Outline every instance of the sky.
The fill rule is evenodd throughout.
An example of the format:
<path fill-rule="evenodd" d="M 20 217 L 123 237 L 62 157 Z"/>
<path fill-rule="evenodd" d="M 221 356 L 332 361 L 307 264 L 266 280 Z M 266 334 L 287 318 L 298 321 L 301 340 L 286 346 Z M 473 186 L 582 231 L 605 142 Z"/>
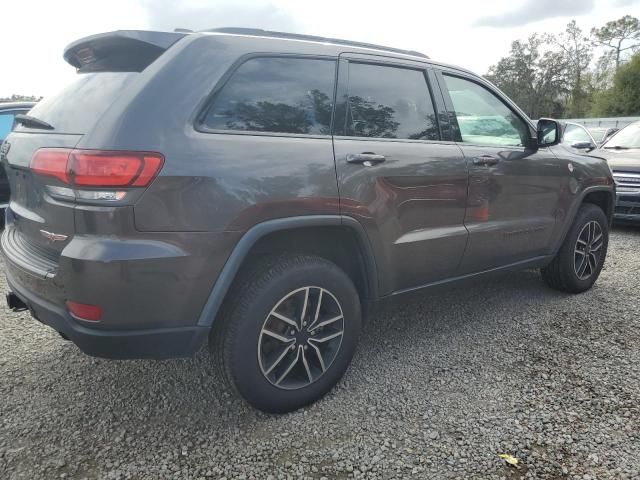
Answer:
<path fill-rule="evenodd" d="M 512 41 L 525 38 L 534 33 L 560 33 L 571 19 L 575 18 L 584 32 L 627 14 L 640 17 L 640 0 L 445 0 L 384 1 L 366 0 L 327 0 L 311 2 L 296 0 L 21 0 L 4 2 L 0 10 L 3 21 L 0 30 L 0 97 L 16 94 L 43 96 L 53 95 L 76 75 L 74 69 L 61 58 L 66 44 L 88 35 L 120 29 L 145 29 L 172 30 L 179 27 L 195 30 L 225 26 L 259 28 L 355 40 L 420 51 L 435 59 L 461 66 L 482 74 L 508 52 Z"/>

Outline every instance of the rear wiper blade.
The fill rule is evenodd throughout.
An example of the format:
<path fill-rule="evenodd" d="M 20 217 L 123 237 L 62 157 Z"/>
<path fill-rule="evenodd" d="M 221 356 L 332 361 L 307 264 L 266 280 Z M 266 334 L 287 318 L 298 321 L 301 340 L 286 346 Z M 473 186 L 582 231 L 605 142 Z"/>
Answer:
<path fill-rule="evenodd" d="M 618 146 L 612 146 L 614 147 L 607 146 L 602 147 L 605 149 L 626 150 L 630 149 L 628 148 L 630 147 Z"/>
<path fill-rule="evenodd" d="M 15 117 L 15 121 L 21 124 L 26 127 L 30 128 L 34 128 L 50 130 L 54 130 L 54 127 L 48 123 L 35 117 L 27 115 L 21 114 L 17 114 Z"/>

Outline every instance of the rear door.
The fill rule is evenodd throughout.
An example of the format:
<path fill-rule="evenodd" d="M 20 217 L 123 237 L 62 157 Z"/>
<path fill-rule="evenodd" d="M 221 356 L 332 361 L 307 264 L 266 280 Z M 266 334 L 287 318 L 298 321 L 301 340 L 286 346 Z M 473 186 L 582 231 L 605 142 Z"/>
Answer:
<path fill-rule="evenodd" d="M 457 145 L 443 139 L 442 126 L 436 114 L 438 99 L 428 80 L 428 68 L 424 64 L 366 55 L 344 54 L 340 58 L 336 112 L 334 122 L 334 146 L 342 213 L 356 218 L 364 225 L 373 244 L 380 277 L 380 289 L 382 294 L 413 288 L 452 276 L 463 254 L 467 239 L 467 232 L 463 224 L 468 181 L 467 164 Z"/>
<path fill-rule="evenodd" d="M 487 84 L 476 78 L 457 71 L 441 71 L 438 76 L 451 117 L 453 134 L 468 161 L 470 174 L 468 204 L 464 222 L 469 231 L 469 242 L 459 273 L 464 274 L 477 272 L 549 254 L 549 246 L 557 224 L 556 219 L 564 214 L 561 208 L 561 195 L 567 194 L 570 171 L 548 148 L 536 148 L 533 129 L 521 114 Z"/>

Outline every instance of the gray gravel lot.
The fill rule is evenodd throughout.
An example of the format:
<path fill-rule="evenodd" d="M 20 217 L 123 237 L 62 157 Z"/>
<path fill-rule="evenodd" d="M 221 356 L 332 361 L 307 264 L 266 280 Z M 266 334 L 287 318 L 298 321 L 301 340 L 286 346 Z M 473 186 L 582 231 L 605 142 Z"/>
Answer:
<path fill-rule="evenodd" d="M 69 478 L 257 478 L 542 478 L 619 479 L 640 477 L 640 229 L 615 229 L 605 269 L 593 290 L 578 296 L 563 295 L 546 288 L 536 272 L 526 271 L 413 296 L 384 307 L 367 328 L 352 367 L 337 389 L 316 405 L 285 416 L 266 416 L 249 408 L 223 388 L 205 352 L 190 360 L 115 362 L 90 358 L 24 313 L 0 309 L 0 479 Z M 519 458 L 520 468 L 509 467 L 497 454 L 506 453 Z"/>

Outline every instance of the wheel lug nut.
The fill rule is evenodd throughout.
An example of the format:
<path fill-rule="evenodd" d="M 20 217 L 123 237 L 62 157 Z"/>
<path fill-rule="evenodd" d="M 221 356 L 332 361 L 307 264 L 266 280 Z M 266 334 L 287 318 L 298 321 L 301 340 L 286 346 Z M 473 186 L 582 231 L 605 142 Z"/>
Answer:
<path fill-rule="evenodd" d="M 308 345 L 304 345 L 304 349 L 305 351 L 308 350 Z"/>
<path fill-rule="evenodd" d="M 295 335 L 295 330 L 293 329 L 290 330 L 290 335 Z"/>

